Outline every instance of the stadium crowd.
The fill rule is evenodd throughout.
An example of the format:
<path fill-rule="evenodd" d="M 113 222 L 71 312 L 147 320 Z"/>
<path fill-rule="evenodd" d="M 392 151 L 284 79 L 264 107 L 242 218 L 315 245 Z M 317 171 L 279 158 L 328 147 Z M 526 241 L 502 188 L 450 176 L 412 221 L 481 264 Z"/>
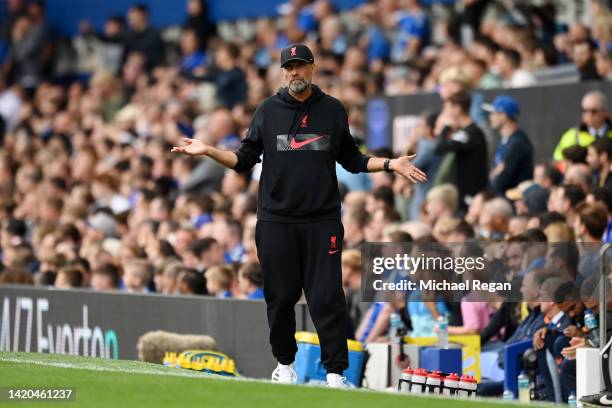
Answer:
<path fill-rule="evenodd" d="M 500 258 L 516 259 L 512 277 L 520 271 L 525 260 L 511 250 L 516 242 L 566 242 L 576 254 L 569 268 L 575 280 L 586 256 L 583 243 L 612 242 L 612 129 L 607 96 L 600 92 L 590 92 L 581 100 L 581 124 L 562 135 L 547 135 L 560 141 L 550 161 L 535 163 L 533 142 L 519 127 L 520 105 L 502 89 L 535 85 L 542 70 L 564 64 L 574 66 L 582 82 L 612 79 L 612 12 L 606 2 L 593 1 L 592 24 L 558 25 L 553 3 L 535 7 L 518 1 L 463 0 L 457 13 L 453 2 L 406 0 L 376 0 L 339 13 L 329 0 L 293 0 L 281 7 L 279 17 L 258 19 L 246 33 L 221 29 L 208 19 L 206 4 L 200 0 L 187 0 L 188 16 L 176 37 L 150 26 L 148 7 L 134 4 L 124 16 L 109 16 L 101 33 L 82 21 L 79 34 L 70 40 L 56 39 L 46 22 L 44 1 L 8 0 L 10 12 L 0 34 L 0 206 L 2 265 L 0 282 L 140 293 L 184 294 L 263 299 L 262 280 L 255 247 L 256 198 L 260 169 L 238 174 L 211 161 L 169 153 L 182 137 L 194 137 L 222 148 L 237 149 L 258 104 L 282 86 L 278 50 L 291 43 L 305 41 L 315 52 L 318 68 L 315 83 L 345 104 L 353 137 L 362 145 L 365 137 L 364 103 L 371 96 L 438 92 L 444 103 L 441 112 L 424 112 L 403 150 L 417 154 L 415 165 L 428 173 L 429 182 L 415 185 L 387 173 L 354 175 L 337 168 L 343 200 L 344 247 L 342 266 L 348 306 L 354 325 L 349 335 L 365 342 L 386 338 L 391 312 L 402 310 L 415 336 L 433 335 L 438 315 L 449 312 L 444 300 L 360 304 L 361 269 L 360 246 L 363 242 L 462 242 L 473 239 L 509 243 Z M 450 334 L 481 334 L 484 347 L 533 338 L 534 348 L 554 353 L 563 384 L 561 399 L 575 391 L 575 349 L 585 345 L 583 302 L 575 301 L 571 306 L 551 295 L 545 302 L 530 301 L 527 319 L 519 319 L 517 304 L 496 297 L 486 302 L 464 302 L 452 314 Z M 552 292 L 546 269 L 556 264 L 543 264 L 524 277 L 523 285 L 536 292 Z M 500 88 L 500 95 L 488 106 L 479 98 L 478 89 Z M 482 130 L 485 126 L 499 133 L 501 142 L 495 147 Z M 480 391 L 489 395 L 502 394 L 501 384 L 489 384 Z M 548 399 L 555 400 L 550 378 L 544 374 Z M 392 152 L 382 149 L 373 154 L 390 157 Z"/>

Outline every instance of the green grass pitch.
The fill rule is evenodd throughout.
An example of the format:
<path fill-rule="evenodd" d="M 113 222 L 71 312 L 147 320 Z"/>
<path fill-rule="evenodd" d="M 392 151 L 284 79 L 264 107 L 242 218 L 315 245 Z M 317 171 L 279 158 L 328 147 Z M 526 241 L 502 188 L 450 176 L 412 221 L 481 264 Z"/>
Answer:
<path fill-rule="evenodd" d="M 399 407 L 424 408 L 477 408 L 511 406 L 494 401 L 430 398 L 361 390 L 335 390 L 317 386 L 298 386 L 273 384 L 263 380 L 225 379 L 188 370 L 169 368 L 164 366 L 132 361 L 110 360 L 72 356 L 28 353 L 12 353 L 0 352 L 0 388 L 72 388 L 76 390 L 76 402 L 38 402 L 0 403 L 0 406 L 23 407 L 43 407 L 48 406 L 121 408 L 126 407 L 217 407 L 314 408 L 322 407 L 351 408 L 365 407 L 370 408 Z"/>

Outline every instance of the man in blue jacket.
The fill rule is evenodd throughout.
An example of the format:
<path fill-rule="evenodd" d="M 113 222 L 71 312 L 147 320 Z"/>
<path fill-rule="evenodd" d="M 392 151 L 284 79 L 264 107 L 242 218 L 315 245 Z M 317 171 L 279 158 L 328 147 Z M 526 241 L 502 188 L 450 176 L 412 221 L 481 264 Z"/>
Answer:
<path fill-rule="evenodd" d="M 483 109 L 490 112 L 490 121 L 492 128 L 500 133 L 501 139 L 494 156 L 493 169 L 491 173 L 492 185 L 498 195 L 504 195 L 507 190 L 517 186 L 520 182 L 532 179 L 534 166 L 533 147 L 526 134 L 518 126 L 517 119 L 519 112 L 519 106 L 515 99 L 508 95 L 500 95 L 494 99 L 493 103 L 484 105 Z"/>
<path fill-rule="evenodd" d="M 295 335 L 296 325 L 294 308 L 303 291 L 321 343 L 322 362 L 328 373 L 327 382 L 330 387 L 346 387 L 342 373 L 348 367 L 347 330 L 349 319 L 341 281 L 341 254 L 344 230 L 340 220 L 340 198 L 335 167 L 336 161 L 352 173 L 383 171 L 394 172 L 414 182 L 424 182 L 427 176 L 409 162 L 414 157 L 404 156 L 393 160 L 362 155 L 349 131 L 347 114 L 342 103 L 311 83 L 315 69 L 314 58 L 309 48 L 302 44 L 292 44 L 281 51 L 281 66 L 286 84 L 279 92 L 263 101 L 257 108 L 246 136 L 236 151 L 222 150 L 193 139 L 183 138 L 186 146 L 174 147 L 172 151 L 195 156 L 207 156 L 238 172 L 248 171 L 264 156 L 258 196 L 256 243 L 263 276 L 272 351 L 279 364 L 271 376 L 274 382 L 295 383 L 297 378 L 292 366 L 297 350 Z"/>

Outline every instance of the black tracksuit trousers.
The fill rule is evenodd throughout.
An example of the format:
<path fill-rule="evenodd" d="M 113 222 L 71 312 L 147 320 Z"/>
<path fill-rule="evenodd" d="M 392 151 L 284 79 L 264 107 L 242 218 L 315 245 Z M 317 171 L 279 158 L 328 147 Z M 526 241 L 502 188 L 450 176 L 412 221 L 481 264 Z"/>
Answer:
<path fill-rule="evenodd" d="M 341 280 L 341 250 L 344 233 L 343 226 L 339 220 L 320 221 L 300 223 L 286 223 L 263 221 L 258 221 L 256 229 L 256 244 L 264 280 L 264 293 L 267 306 L 267 314 L 270 330 L 270 340 L 273 355 L 282 364 L 290 364 L 294 361 L 297 348 L 295 337 L 296 328 L 295 313 L 295 304 L 299 301 L 303 288 L 311 316 L 318 334 L 321 346 L 322 362 L 328 373 L 341 374 L 348 367 L 347 332 L 349 318 Z"/>

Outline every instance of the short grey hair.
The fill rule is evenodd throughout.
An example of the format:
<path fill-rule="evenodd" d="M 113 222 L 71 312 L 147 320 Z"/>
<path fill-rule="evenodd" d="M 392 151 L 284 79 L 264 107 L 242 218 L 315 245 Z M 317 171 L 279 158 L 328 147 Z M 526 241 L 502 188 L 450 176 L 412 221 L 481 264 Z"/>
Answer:
<path fill-rule="evenodd" d="M 512 206 L 509 202 L 504 199 L 500 197 L 496 197 L 489 201 L 484 204 L 484 206 L 492 215 L 499 216 L 509 219 L 513 216 L 513 210 Z"/>
<path fill-rule="evenodd" d="M 602 92 L 598 90 L 593 90 L 595 91 L 590 91 L 585 94 L 583 98 L 583 100 L 588 97 L 595 97 L 600 101 L 602 109 L 605 111 L 608 111 L 608 100 L 606 95 Z"/>

